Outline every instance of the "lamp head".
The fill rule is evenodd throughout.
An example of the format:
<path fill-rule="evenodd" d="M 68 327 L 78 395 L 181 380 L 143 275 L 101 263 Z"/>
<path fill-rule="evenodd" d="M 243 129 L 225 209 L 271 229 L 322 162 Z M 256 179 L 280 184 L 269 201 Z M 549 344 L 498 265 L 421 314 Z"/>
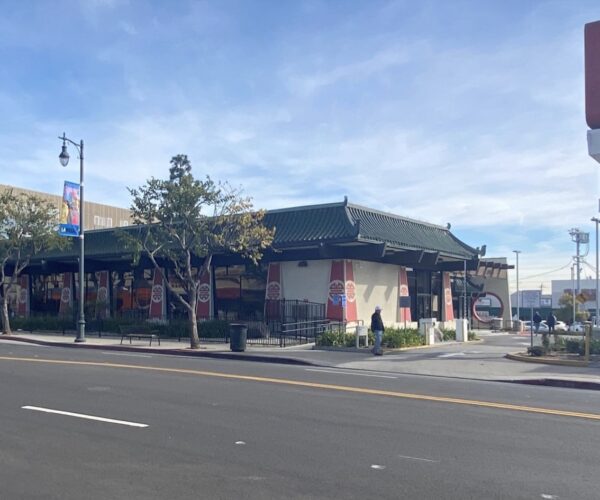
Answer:
<path fill-rule="evenodd" d="M 62 150 L 59 156 L 59 158 L 60 162 L 63 167 L 66 167 L 69 161 L 70 157 L 67 151 L 67 149 L 65 141 L 63 140 Z"/>

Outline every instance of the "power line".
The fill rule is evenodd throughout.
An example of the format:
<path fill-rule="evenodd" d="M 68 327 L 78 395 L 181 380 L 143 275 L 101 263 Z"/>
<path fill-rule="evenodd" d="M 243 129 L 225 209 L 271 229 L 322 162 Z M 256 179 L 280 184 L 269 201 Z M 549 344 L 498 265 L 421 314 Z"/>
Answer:
<path fill-rule="evenodd" d="M 549 271 L 533 275 L 528 276 L 521 279 L 519 281 L 523 281 L 542 276 L 554 273 L 567 268 L 571 266 L 572 262 L 571 261 L 567 264 L 559 268 Z"/>

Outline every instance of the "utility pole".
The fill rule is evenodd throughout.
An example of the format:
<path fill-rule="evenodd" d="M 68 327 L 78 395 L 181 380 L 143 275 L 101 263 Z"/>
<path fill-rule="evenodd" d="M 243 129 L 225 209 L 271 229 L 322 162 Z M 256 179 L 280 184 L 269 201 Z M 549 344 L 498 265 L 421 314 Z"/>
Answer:
<path fill-rule="evenodd" d="M 516 255 L 516 278 L 517 300 L 517 321 L 520 321 L 520 302 L 519 281 L 519 254 L 522 252 L 519 250 L 513 250 L 513 251 Z"/>
<path fill-rule="evenodd" d="M 581 244 L 589 244 L 589 233 L 583 232 L 577 228 L 573 228 L 569 231 L 572 241 L 576 243 L 576 255 L 574 258 L 576 266 L 576 280 L 575 297 L 578 297 L 580 293 L 580 274 L 581 270 L 580 265 L 581 260 L 580 247 Z M 574 315 L 574 322 L 575 320 L 575 313 Z"/>

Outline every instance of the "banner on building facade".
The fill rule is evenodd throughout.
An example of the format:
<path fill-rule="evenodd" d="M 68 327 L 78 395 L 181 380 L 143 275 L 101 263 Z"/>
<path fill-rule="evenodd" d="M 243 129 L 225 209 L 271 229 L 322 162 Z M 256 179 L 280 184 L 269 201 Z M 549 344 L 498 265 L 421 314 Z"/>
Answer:
<path fill-rule="evenodd" d="M 19 275 L 17 298 L 17 315 L 20 317 L 28 317 L 30 312 L 30 304 L 29 281 L 29 275 Z"/>
<path fill-rule="evenodd" d="M 326 315 L 327 319 L 339 321 L 354 322 L 358 321 L 358 314 L 356 300 L 356 287 L 353 272 L 353 265 L 352 261 L 346 260 L 332 260 L 331 267 L 326 306 Z"/>
<path fill-rule="evenodd" d="M 358 319 L 357 303 L 356 298 L 356 288 L 353 271 L 353 262 L 349 260 L 345 260 L 345 292 L 346 298 L 345 319 L 348 323 L 357 321 Z"/>
<path fill-rule="evenodd" d="M 398 272 L 398 294 L 397 317 L 397 322 L 411 322 L 411 310 L 409 304 L 407 307 L 408 300 L 410 299 L 407 274 L 406 268 L 401 267 Z"/>
<path fill-rule="evenodd" d="M 59 310 L 59 314 L 62 316 L 69 316 L 73 314 L 73 273 L 69 272 L 65 272 L 63 275 L 63 280 L 60 299 Z"/>
<path fill-rule="evenodd" d="M 442 321 L 450 321 L 454 320 L 454 313 L 453 306 L 452 293 L 450 281 L 450 274 L 445 271 L 442 275 L 443 301 L 444 299 L 443 316 Z"/>
<path fill-rule="evenodd" d="M 80 185 L 76 183 L 65 181 L 64 184 L 63 194 L 60 212 L 59 227 L 59 235 L 67 237 L 78 237 L 80 233 Z"/>
<path fill-rule="evenodd" d="M 272 262 L 268 265 L 267 277 L 267 281 L 265 295 L 265 318 L 269 320 L 279 319 L 281 306 L 279 301 L 283 300 L 284 296 L 282 279 L 281 264 Z"/>
<path fill-rule="evenodd" d="M 110 317 L 110 299 L 109 276 L 108 271 L 101 271 L 97 273 L 98 283 L 98 287 L 96 297 L 96 314 L 99 319 L 105 319 Z"/>
<path fill-rule="evenodd" d="M 166 295 L 164 281 L 162 272 L 154 268 L 153 275 L 153 286 L 152 284 L 149 312 L 149 319 L 154 320 L 166 320 Z"/>
<path fill-rule="evenodd" d="M 210 270 L 204 270 L 199 279 L 199 284 L 197 292 L 196 314 L 198 319 L 210 319 L 212 315 L 212 298 L 211 275 Z"/>

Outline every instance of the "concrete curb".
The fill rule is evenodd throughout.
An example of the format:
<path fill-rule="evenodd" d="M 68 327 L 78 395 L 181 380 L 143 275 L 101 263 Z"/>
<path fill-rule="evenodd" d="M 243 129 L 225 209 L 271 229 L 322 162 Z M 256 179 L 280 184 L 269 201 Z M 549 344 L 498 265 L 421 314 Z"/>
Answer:
<path fill-rule="evenodd" d="M 412 346 L 399 348 L 382 348 L 384 355 L 414 350 L 437 348 L 444 346 L 464 345 L 482 342 L 482 339 L 477 339 L 466 342 L 448 341 L 446 342 L 427 345 Z M 371 352 L 373 346 L 356 348 L 356 347 L 326 346 L 318 346 L 314 345 L 311 350 L 318 351 L 341 352 L 349 352 L 366 353 Z"/>
<path fill-rule="evenodd" d="M 585 367 L 589 366 L 589 362 L 585 361 L 573 360 L 567 360 L 551 359 L 543 357 L 539 357 L 531 356 L 520 353 L 509 353 L 504 356 L 508 359 L 525 362 L 543 364 L 564 366 L 579 367 Z"/>
<path fill-rule="evenodd" d="M 80 349 L 103 350 L 107 350 L 156 354 L 161 354 L 192 357 L 199 357 L 217 359 L 232 359 L 242 361 L 249 361 L 279 364 L 307 366 L 323 366 L 314 362 L 295 358 L 278 356 L 271 356 L 256 354 L 246 354 L 246 352 L 239 353 L 218 351 L 219 352 L 203 351 L 197 351 L 189 349 L 155 349 L 143 347 L 134 347 L 123 345 L 114 346 L 96 345 L 81 343 L 66 343 L 37 340 L 12 336 L 1 335 L 0 340 L 15 341 L 19 342 L 52 347 L 60 347 Z"/>

